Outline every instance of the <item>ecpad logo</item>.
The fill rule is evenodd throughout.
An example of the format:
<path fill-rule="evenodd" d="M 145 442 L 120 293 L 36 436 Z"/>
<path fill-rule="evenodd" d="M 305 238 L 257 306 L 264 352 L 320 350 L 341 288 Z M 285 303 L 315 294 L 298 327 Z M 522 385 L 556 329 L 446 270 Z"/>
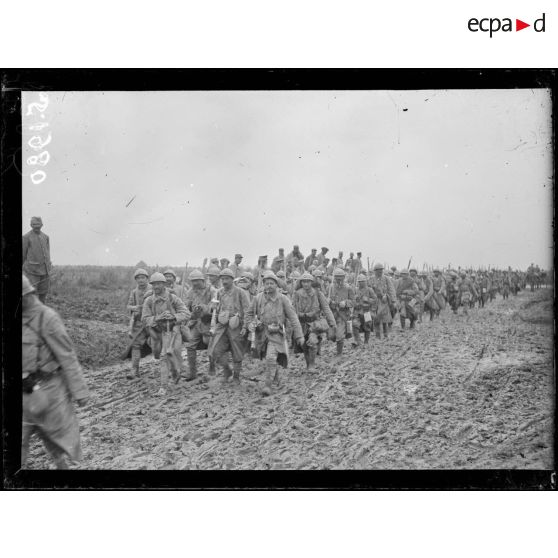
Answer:
<path fill-rule="evenodd" d="M 513 32 L 512 18 L 484 18 L 480 19 L 472 18 L 468 22 L 468 29 L 472 32 L 488 32 L 490 39 L 495 32 Z M 532 26 L 535 32 L 545 32 L 545 13 L 543 13 L 541 17 L 535 20 Z M 519 19 L 515 19 L 515 32 L 520 31 L 528 27 L 532 25 Z"/>

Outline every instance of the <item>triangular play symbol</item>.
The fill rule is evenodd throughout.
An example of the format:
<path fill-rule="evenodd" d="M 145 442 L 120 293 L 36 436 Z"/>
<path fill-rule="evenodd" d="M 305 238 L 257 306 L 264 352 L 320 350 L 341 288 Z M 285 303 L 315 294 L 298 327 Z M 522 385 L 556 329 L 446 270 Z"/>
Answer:
<path fill-rule="evenodd" d="M 519 31 L 526 28 L 530 26 L 531 25 L 522 21 L 523 20 L 516 19 L 516 31 Z"/>

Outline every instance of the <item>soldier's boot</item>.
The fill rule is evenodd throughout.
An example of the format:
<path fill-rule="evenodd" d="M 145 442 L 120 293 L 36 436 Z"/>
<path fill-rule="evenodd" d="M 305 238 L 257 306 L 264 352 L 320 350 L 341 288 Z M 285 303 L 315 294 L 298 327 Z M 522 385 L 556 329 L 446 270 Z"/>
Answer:
<path fill-rule="evenodd" d="M 223 383 L 227 383 L 229 379 L 233 374 L 233 373 L 227 361 L 226 363 L 223 363 L 223 377 L 222 381 Z"/>
<path fill-rule="evenodd" d="M 337 341 L 336 344 L 336 355 L 335 359 L 338 360 L 340 360 L 342 356 L 343 350 L 344 341 Z"/>
<path fill-rule="evenodd" d="M 400 317 L 400 319 L 401 329 L 405 329 L 405 319 L 404 317 Z"/>
<path fill-rule="evenodd" d="M 275 367 L 275 371 L 273 377 L 273 381 L 277 386 L 279 388 L 282 386 L 281 373 L 280 374 L 281 367 L 277 365 Z"/>
<path fill-rule="evenodd" d="M 212 357 L 209 357 L 209 367 L 208 372 L 210 376 L 214 376 L 216 373 L 216 368 L 214 360 Z"/>
<path fill-rule="evenodd" d="M 317 348 L 315 347 L 310 347 L 309 349 L 308 347 L 307 360 L 307 366 L 308 372 L 314 372 L 316 369 L 315 358 L 316 360 Z"/>
<path fill-rule="evenodd" d="M 133 379 L 139 376 L 139 367 L 141 355 L 139 348 L 133 348 L 131 352 L 131 368 L 126 375 L 126 379 Z"/>
<path fill-rule="evenodd" d="M 187 351 L 188 369 L 188 373 L 185 377 L 186 381 L 191 381 L 197 377 L 197 369 L 196 354 L 196 350 L 192 349 L 188 349 Z"/>
<path fill-rule="evenodd" d="M 354 348 L 359 347 L 363 344 L 362 343 L 360 336 L 360 332 L 354 326 L 353 328 L 353 338 L 351 342 Z"/>
<path fill-rule="evenodd" d="M 374 324 L 374 331 L 377 339 L 380 339 L 381 337 L 382 325 L 381 323 L 378 323 Z"/>
<path fill-rule="evenodd" d="M 265 368 L 264 386 L 262 389 L 262 395 L 267 396 L 271 395 L 272 391 L 272 373 L 274 376 L 275 370 L 276 365 L 273 359 L 266 359 L 264 364 Z"/>
<path fill-rule="evenodd" d="M 159 367 L 160 371 L 160 387 L 157 395 L 166 395 L 167 391 L 168 384 L 169 378 L 169 371 L 167 359 L 160 359 Z"/>
<path fill-rule="evenodd" d="M 58 455 L 53 457 L 56 468 L 60 470 L 64 469 L 65 470 L 69 469 L 69 467 L 65 459 L 64 455 Z"/>
<path fill-rule="evenodd" d="M 234 384 L 240 384 L 240 376 L 242 368 L 242 363 L 234 362 L 233 365 L 233 376 L 232 380 Z"/>

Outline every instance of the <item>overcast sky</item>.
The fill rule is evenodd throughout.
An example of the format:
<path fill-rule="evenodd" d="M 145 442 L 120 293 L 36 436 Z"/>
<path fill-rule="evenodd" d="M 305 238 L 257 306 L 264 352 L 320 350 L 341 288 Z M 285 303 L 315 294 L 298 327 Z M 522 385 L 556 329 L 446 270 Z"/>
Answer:
<path fill-rule="evenodd" d="M 526 267 L 532 262 L 549 268 L 552 256 L 552 190 L 551 107 L 549 90 L 529 90 L 213 92 L 50 92 L 44 115 L 25 116 L 27 103 L 39 100 L 39 93 L 23 93 L 23 233 L 29 230 L 30 216 L 42 215 L 54 264 L 135 265 L 140 259 L 151 265 L 201 265 L 204 257 L 229 257 L 240 251 L 247 265 L 255 265 L 258 255 L 274 256 L 280 246 L 288 252 L 298 243 L 304 255 L 324 245 L 333 253 L 362 251 L 365 257 L 401 267 L 412 257 L 416 264 Z M 26 143 L 34 133 L 45 137 L 49 130 L 53 139 L 45 148 L 52 157 L 45 167 L 30 166 L 25 160 L 36 153 Z M 41 184 L 33 185 L 28 174 L 39 167 L 48 175 Z M 30 132 L 27 127 L 39 121 L 50 125 L 40 132 Z"/>

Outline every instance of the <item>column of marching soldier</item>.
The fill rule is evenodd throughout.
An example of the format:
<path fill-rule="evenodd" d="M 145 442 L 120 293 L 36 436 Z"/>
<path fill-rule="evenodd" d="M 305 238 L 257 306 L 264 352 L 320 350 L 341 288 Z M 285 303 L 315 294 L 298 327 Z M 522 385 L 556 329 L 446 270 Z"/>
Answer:
<path fill-rule="evenodd" d="M 125 357 L 132 360 L 130 379 L 139 374 L 140 358 L 152 352 L 160 362 L 160 395 L 178 381 L 183 373 L 189 381 L 197 376 L 197 351 L 208 349 L 210 375 L 216 375 L 216 365 L 222 366 L 224 382 L 239 383 L 243 358 L 249 354 L 264 361 L 265 371 L 263 395 L 271 394 L 273 382 L 281 383 L 280 368 L 287 368 L 290 349 L 304 354 L 308 372 L 315 370 L 315 361 L 326 338 L 336 342 L 337 359 L 341 358 L 347 338 L 355 348 L 368 344 L 372 332 L 378 339 L 388 337 L 394 319 L 398 312 L 403 331 L 408 320 L 410 329 L 428 313 L 433 321 L 448 304 L 456 314 L 462 305 L 464 314 L 475 303 L 482 307 L 499 293 L 505 298 L 530 284 L 532 290 L 546 284 L 545 272 L 532 264 L 526 272 L 470 270 L 420 272 L 412 268 L 384 272 L 384 266 L 378 263 L 363 267 L 361 252 L 344 262 L 342 252 L 330 261 L 325 247 L 304 258 L 296 245 L 287 257 L 281 249 L 268 268 L 267 256 L 260 257 L 257 267 L 251 272 L 242 268 L 242 256 L 237 254 L 234 261 L 212 259 L 208 268 L 195 269 L 177 285 L 177 276 L 171 269 L 149 275 L 145 269 L 137 269 L 133 275 L 137 285 L 130 293 L 127 309 L 130 313 L 130 341 Z M 23 236 L 22 317 L 22 436 L 21 468 L 26 468 L 30 437 L 34 432 L 39 435 L 58 468 L 67 468 L 66 457 L 78 462 L 81 457 L 79 425 L 73 404 L 86 405 L 90 395 L 71 340 L 59 315 L 45 303 L 51 278 L 50 238 L 42 232 L 42 218 L 32 217 L 32 230 Z M 187 351 L 187 371 L 181 357 L 184 343 Z"/>
<path fill-rule="evenodd" d="M 197 352 L 207 350 L 210 375 L 215 376 L 218 365 L 222 370 L 223 383 L 240 383 L 243 359 L 247 356 L 263 360 L 264 369 L 263 395 L 271 395 L 274 383 L 281 384 L 281 368 L 287 368 L 290 352 L 303 353 L 308 373 L 313 372 L 324 341 L 328 339 L 336 343 L 336 359 L 341 359 L 346 339 L 356 349 L 368 344 L 372 332 L 379 339 L 388 337 L 397 314 L 403 331 L 408 321 L 410 330 L 428 314 L 433 321 L 448 305 L 456 315 L 461 306 L 465 315 L 475 305 L 482 307 L 499 293 L 505 298 L 525 286 L 525 273 L 506 271 L 433 269 L 430 273 L 411 267 L 399 270 L 394 266 L 386 272 L 381 262 L 364 266 L 360 251 L 343 262 L 343 252 L 329 260 L 326 246 L 304 259 L 297 245 L 286 257 L 282 248 L 268 267 L 267 256 L 261 256 L 254 271 L 242 269 L 242 255 L 236 254 L 234 264 L 225 258 L 211 258 L 209 266 L 193 270 L 178 283 L 176 273 L 171 269 L 149 275 L 145 269 L 137 269 L 133 275 L 137 284 L 130 294 L 127 308 L 131 315 L 129 335 L 132 339 L 124 356 L 131 359 L 131 367 L 127 375 L 130 380 L 139 375 L 140 358 L 152 352 L 160 367 L 160 396 L 183 376 L 188 382 L 198 376 Z M 183 344 L 187 353 L 187 367 L 182 358 Z"/>

